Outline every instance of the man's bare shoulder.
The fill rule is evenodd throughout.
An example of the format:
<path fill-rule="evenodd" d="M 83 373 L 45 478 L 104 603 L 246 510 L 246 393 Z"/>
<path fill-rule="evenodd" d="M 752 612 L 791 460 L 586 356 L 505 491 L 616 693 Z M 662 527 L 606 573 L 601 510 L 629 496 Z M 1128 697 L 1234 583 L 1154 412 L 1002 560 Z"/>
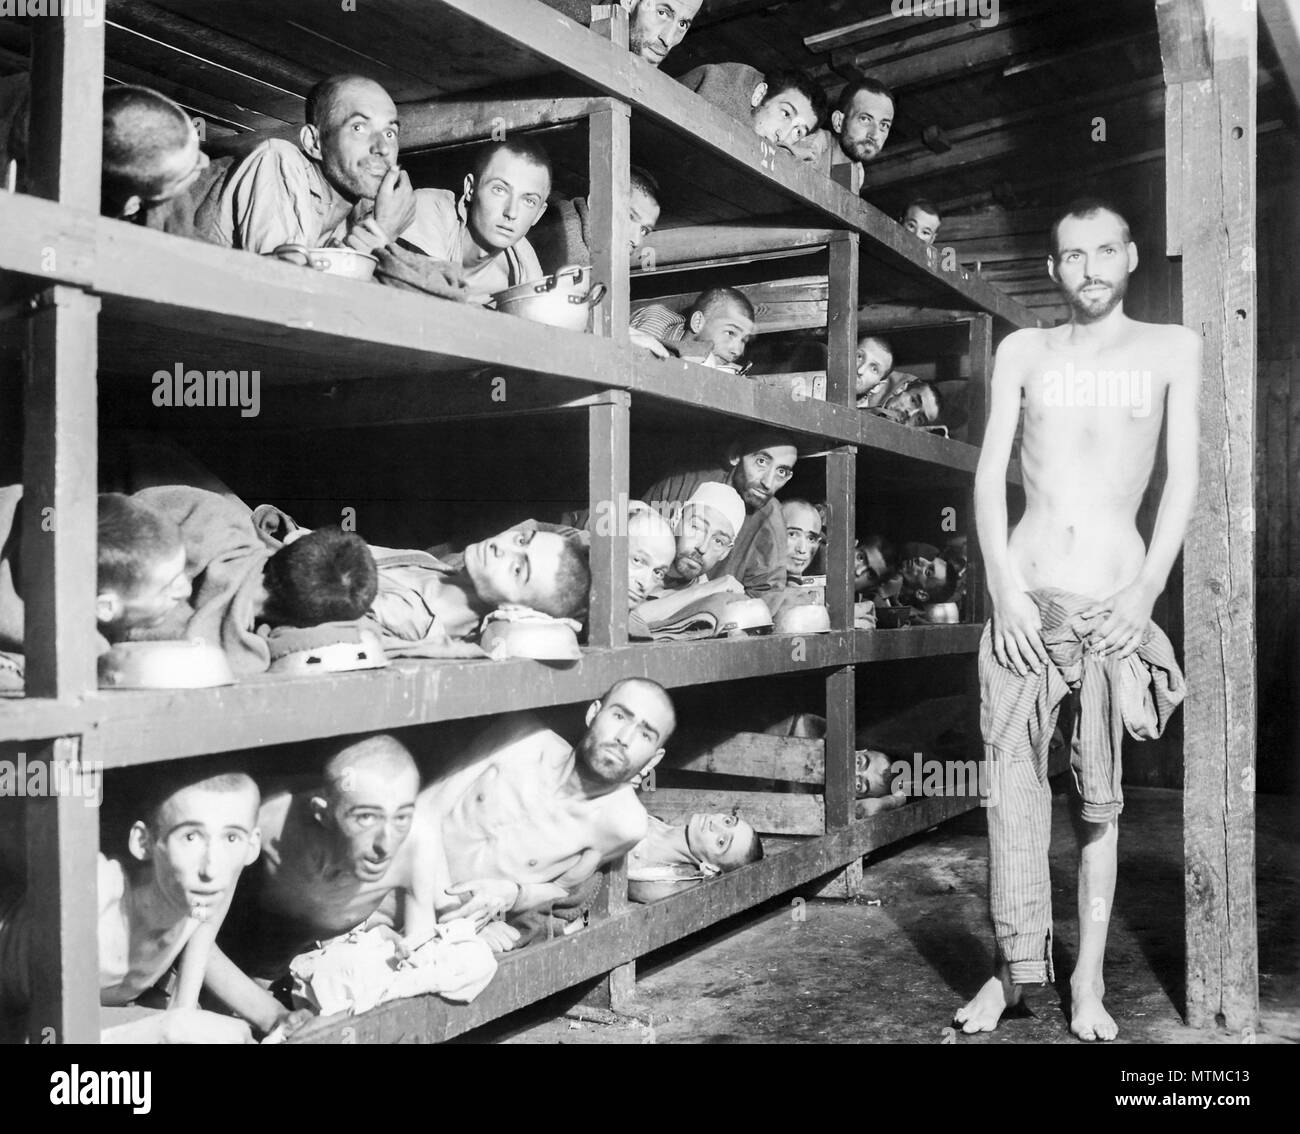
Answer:
<path fill-rule="evenodd" d="M 997 348 L 997 359 L 1004 363 L 1031 358 L 1048 346 L 1050 329 L 1034 327 L 1016 329 L 1004 339 Z"/>
<path fill-rule="evenodd" d="M 611 838 L 620 843 L 637 844 L 645 837 L 649 828 L 649 817 L 636 792 L 632 787 L 626 785 L 605 797 L 604 824 Z"/>

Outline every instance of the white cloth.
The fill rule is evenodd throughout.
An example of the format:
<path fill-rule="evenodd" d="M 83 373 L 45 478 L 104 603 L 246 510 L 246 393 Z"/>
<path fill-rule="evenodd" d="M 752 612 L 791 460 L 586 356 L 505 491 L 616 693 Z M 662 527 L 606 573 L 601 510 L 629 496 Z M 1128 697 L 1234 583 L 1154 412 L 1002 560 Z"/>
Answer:
<path fill-rule="evenodd" d="M 345 1012 L 357 1015 L 392 999 L 435 993 L 453 1002 L 469 1003 L 486 988 L 497 970 L 497 961 L 489 946 L 477 938 L 472 923 L 464 918 L 437 925 L 430 936 L 412 948 L 408 958 L 398 959 L 394 938 L 380 929 L 352 933 L 329 942 L 321 948 L 295 957 L 290 966 L 295 1000 L 325 1016 Z"/>

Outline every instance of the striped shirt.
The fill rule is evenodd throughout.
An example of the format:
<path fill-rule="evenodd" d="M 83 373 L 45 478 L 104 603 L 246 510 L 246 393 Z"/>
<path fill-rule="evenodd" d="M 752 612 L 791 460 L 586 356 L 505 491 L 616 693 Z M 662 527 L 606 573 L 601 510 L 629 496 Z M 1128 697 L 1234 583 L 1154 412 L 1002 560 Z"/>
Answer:
<path fill-rule="evenodd" d="M 634 311 L 630 319 L 630 327 L 648 334 L 662 342 L 673 342 L 680 341 L 684 338 L 686 327 L 686 320 L 684 316 L 661 304 L 652 304 Z"/>

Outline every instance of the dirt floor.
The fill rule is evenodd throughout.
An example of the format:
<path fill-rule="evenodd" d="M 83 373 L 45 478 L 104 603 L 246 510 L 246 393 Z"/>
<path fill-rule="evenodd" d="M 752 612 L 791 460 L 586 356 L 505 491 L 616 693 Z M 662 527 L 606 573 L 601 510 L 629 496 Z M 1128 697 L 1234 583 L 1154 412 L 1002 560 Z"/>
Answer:
<path fill-rule="evenodd" d="M 1034 991 L 1026 1009 L 991 1034 L 968 1038 L 948 1030 L 953 1012 L 976 990 L 991 968 L 983 813 L 970 814 L 867 859 L 863 895 L 852 902 L 782 898 L 640 961 L 633 1019 L 574 1007 L 573 996 L 558 998 L 465 1038 L 464 1042 L 554 1043 L 945 1042 L 989 1044 L 1074 1043 L 1063 1007 L 1076 948 L 1074 846 L 1062 796 L 1057 796 L 1051 860 L 1058 931 L 1055 944 L 1056 987 Z M 1187 1029 L 1182 1021 L 1184 953 L 1181 794 L 1171 790 L 1129 788 L 1121 830 L 1117 898 L 1107 957 L 1107 1005 L 1121 1027 L 1119 1043 L 1300 1043 L 1300 802 L 1292 797 L 1260 796 L 1257 844 L 1261 1017 L 1255 1037 Z"/>

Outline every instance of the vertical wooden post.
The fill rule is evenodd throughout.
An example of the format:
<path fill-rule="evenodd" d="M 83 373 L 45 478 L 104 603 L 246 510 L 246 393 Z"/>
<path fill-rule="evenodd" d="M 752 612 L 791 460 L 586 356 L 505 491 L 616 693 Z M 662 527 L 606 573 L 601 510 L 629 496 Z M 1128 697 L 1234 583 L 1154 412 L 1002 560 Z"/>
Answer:
<path fill-rule="evenodd" d="M 97 441 L 96 361 L 99 299 L 71 287 L 53 286 L 40 295 L 29 326 L 24 393 L 25 426 L 22 570 L 25 594 L 26 694 L 33 697 L 73 697 L 94 689 L 96 682 L 95 626 Z"/>
<path fill-rule="evenodd" d="M 589 120 L 589 206 L 593 281 L 606 284 L 606 294 L 593 315 L 593 330 L 604 337 L 626 336 L 630 311 L 629 249 L 630 245 L 630 109 L 627 103 L 605 99 L 605 108 L 593 113 Z M 628 24 L 626 11 L 616 5 L 607 13 L 596 12 L 592 30 L 609 38 L 617 45 L 627 48 Z"/>
<path fill-rule="evenodd" d="M 79 742 L 71 737 L 38 744 L 27 755 L 28 764 L 48 762 L 50 794 L 25 800 L 26 881 L 32 915 L 30 961 L 31 1001 L 27 1024 L 28 1039 L 34 1043 L 95 1043 L 99 1037 L 99 990 L 96 910 L 99 827 L 95 799 L 68 792 L 60 794 L 54 788 L 82 784 L 78 759 Z"/>
<path fill-rule="evenodd" d="M 830 403 L 847 406 L 855 405 L 857 328 L 859 296 L 859 233 L 839 232 L 832 237 L 828 251 L 829 264 L 828 295 L 828 360 L 827 399 Z"/>
<path fill-rule="evenodd" d="M 26 696 L 71 698 L 94 689 L 96 678 L 95 626 L 97 443 L 96 363 L 98 298 L 57 285 L 39 295 L 29 329 L 24 385 L 23 524 Z M 25 802 L 27 891 L 34 924 L 28 1035 L 33 1042 L 96 1042 L 99 1036 L 97 910 L 98 813 L 81 796 L 54 793 Z M 78 209 L 99 213 L 104 29 L 78 16 L 33 20 L 28 191 Z M 61 785 L 77 766 L 79 740 L 65 737 L 40 744 L 28 758 L 50 762 L 50 785 Z"/>
<path fill-rule="evenodd" d="M 1169 105 L 1180 111 L 1166 122 L 1167 152 L 1182 159 L 1168 168 L 1170 248 L 1182 248 L 1183 322 L 1203 337 L 1199 503 L 1184 548 L 1185 663 L 1186 667 L 1184 835 L 1185 852 L 1187 1020 L 1194 1027 L 1212 1026 L 1220 1014 L 1229 1030 L 1252 1033 L 1258 1018 L 1258 963 L 1255 913 L 1254 788 L 1256 734 L 1254 532 L 1255 296 L 1254 251 L 1257 28 L 1253 6 L 1184 0 L 1156 0 Z"/>
<path fill-rule="evenodd" d="M 67 15 L 57 18 L 46 16 L 32 19 L 28 192 L 98 214 L 100 204 L 100 174 L 102 147 L 102 100 L 104 65 L 104 21 L 93 27 L 82 17 Z"/>
<path fill-rule="evenodd" d="M 630 310 L 629 250 L 630 238 L 630 107 L 609 99 L 606 108 L 592 114 L 589 120 L 589 205 L 593 281 L 606 284 L 607 293 L 593 315 L 593 332 L 604 337 L 626 337 Z M 627 546 L 625 522 L 628 493 L 630 446 L 630 395 L 624 391 L 612 392 L 612 405 L 592 407 L 589 418 L 590 493 L 595 521 L 597 501 L 603 498 L 613 502 L 606 514 L 615 520 L 608 537 L 592 522 L 592 599 L 588 638 L 591 645 L 615 647 L 627 644 Z M 635 961 L 613 969 L 582 1002 L 618 1011 L 628 1008 L 635 989 Z M 626 858 L 609 866 L 599 912 L 615 916 L 628 906 Z M 627 13 L 617 5 L 593 7 L 592 30 L 626 49 L 628 42 Z"/>
<path fill-rule="evenodd" d="M 857 233 L 835 233 L 828 248 L 828 358 L 827 401 L 849 407 L 855 404 L 857 327 L 859 296 L 859 237 Z M 833 633 L 853 633 L 853 599 L 852 572 L 856 517 L 856 448 L 840 447 L 826 457 L 826 490 L 829 509 L 826 558 L 827 598 Z M 825 679 L 826 714 L 824 801 L 827 833 L 849 826 L 854 817 L 856 725 L 855 702 L 856 674 L 853 666 L 832 670 Z M 861 860 L 854 860 L 818 892 L 823 897 L 852 898 L 861 885 Z"/>
<path fill-rule="evenodd" d="M 628 575 L 626 521 L 629 496 L 630 418 L 630 393 L 622 390 L 606 391 L 601 401 L 588 407 L 589 497 L 592 536 L 589 561 L 592 577 L 588 618 L 588 641 L 591 646 L 613 648 L 627 643 L 627 583 Z"/>

